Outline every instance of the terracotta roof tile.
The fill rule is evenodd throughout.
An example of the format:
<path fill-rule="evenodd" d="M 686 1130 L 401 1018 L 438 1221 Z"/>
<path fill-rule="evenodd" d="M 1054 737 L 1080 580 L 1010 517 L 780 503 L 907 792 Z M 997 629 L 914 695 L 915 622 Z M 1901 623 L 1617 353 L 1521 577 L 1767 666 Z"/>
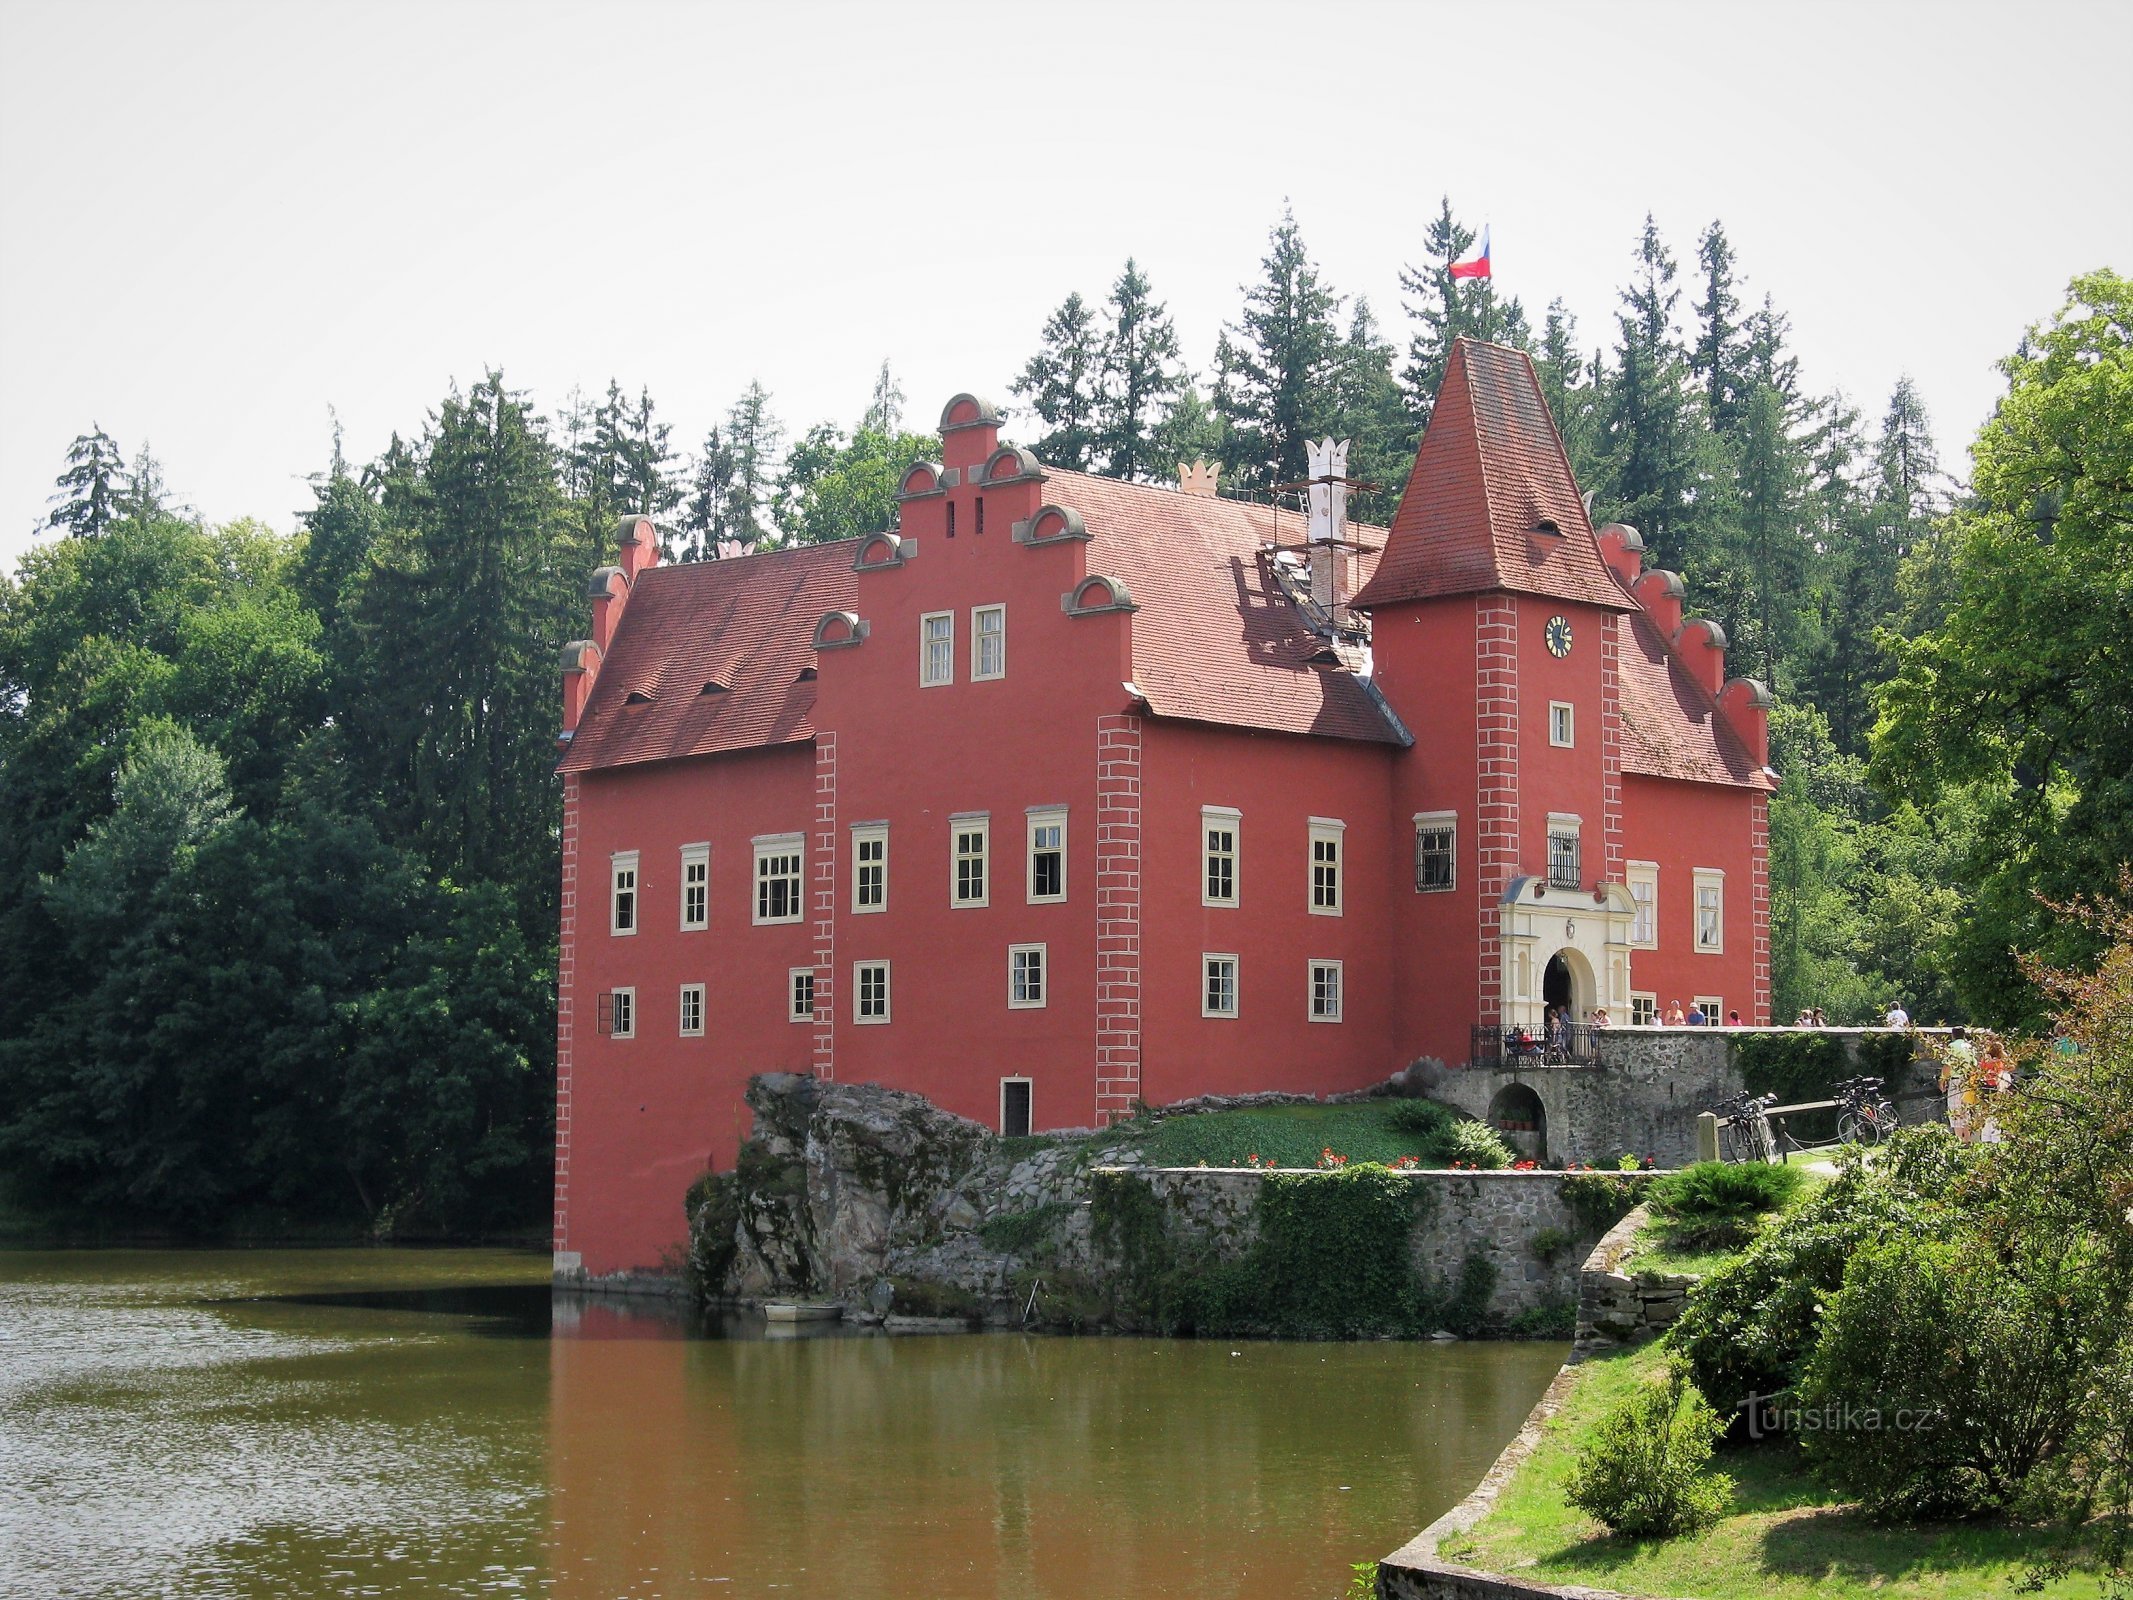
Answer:
<path fill-rule="evenodd" d="M 1626 609 L 1630 605 L 1608 572 L 1529 358 L 1515 349 L 1461 338 L 1455 341 L 1423 441 L 1375 575 L 1355 598 L 1361 608 L 1441 596 L 1500 590 Z M 1535 532 L 1544 520 L 1560 530 L 1552 534 Z"/>
<path fill-rule="evenodd" d="M 1652 619 L 1640 609 L 1634 612 L 1620 656 L 1620 699 L 1624 725 L 1622 763 L 1624 771 L 1667 778 L 1766 789 L 1774 787 L 1721 715 L 1711 697 L 1669 645 Z"/>
<path fill-rule="evenodd" d="M 559 771 L 570 772 L 811 740 L 816 684 L 800 672 L 814 664 L 813 629 L 827 611 L 853 608 L 858 580 L 852 565 L 856 541 L 840 541 L 718 561 L 655 566 L 639 574 Z"/>

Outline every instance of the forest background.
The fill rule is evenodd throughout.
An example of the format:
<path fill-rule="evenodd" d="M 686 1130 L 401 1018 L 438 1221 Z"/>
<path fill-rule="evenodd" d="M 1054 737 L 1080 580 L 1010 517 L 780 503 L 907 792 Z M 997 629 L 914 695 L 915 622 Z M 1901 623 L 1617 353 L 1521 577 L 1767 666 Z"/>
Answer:
<path fill-rule="evenodd" d="M 721 559 L 888 527 L 902 469 L 938 451 L 886 361 L 852 416 L 788 431 L 757 381 L 688 449 L 645 391 L 566 395 L 550 414 L 494 370 L 360 464 L 333 448 L 295 531 L 246 520 L 212 526 L 172 502 L 153 452 L 84 432 L 58 476 L 48 537 L 0 587 L 0 1204 L 43 1217 L 202 1231 L 364 1230 L 383 1237 L 537 1228 L 552 1151 L 559 646 L 585 631 L 585 584 L 626 512 L 653 515 L 675 560 Z M 1963 467 L 1946 465 L 1911 382 L 1869 402 L 1803 388 L 1784 311 L 1750 292 L 1722 225 L 1711 223 L 1684 262 L 1645 218 L 1612 328 L 1588 340 L 1559 300 L 1539 312 L 1447 270 L 1476 246 L 1446 201 L 1403 273 L 1399 330 L 1327 282 L 1285 214 L 1203 374 L 1188 371 L 1166 306 L 1136 263 L 1051 310 L 1020 373 L 1009 433 L 1055 465 L 1162 483 L 1190 460 L 1221 462 L 1223 492 L 1258 496 L 1303 476 L 1305 439 L 1349 437 L 1365 520 L 1390 517 L 1454 337 L 1499 339 L 1531 353 L 1596 521 L 1627 521 L 1732 640 L 1729 665 L 1774 687 L 1771 843 L 1775 1012 L 1862 1022 L 1899 997 L 1916 1018 L 2021 1025 L 2039 1014 L 2015 952 L 2075 964 L 2093 954 L 2045 902 L 2109 888 L 2133 846 L 2133 307 L 2125 280 L 2096 272 L 2003 363 L 2009 391 Z"/>

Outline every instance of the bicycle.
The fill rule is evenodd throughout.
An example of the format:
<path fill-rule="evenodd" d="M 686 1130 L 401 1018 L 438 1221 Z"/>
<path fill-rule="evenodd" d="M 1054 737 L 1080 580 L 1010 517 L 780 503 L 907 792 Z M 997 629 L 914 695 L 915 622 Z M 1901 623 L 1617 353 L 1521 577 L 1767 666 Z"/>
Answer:
<path fill-rule="evenodd" d="M 1837 1132 L 1840 1142 L 1847 1144 L 1880 1144 L 1899 1126 L 1896 1108 L 1884 1094 L 1882 1080 L 1870 1076 L 1843 1081 L 1834 1086 L 1832 1093 L 1838 1104 Z"/>
<path fill-rule="evenodd" d="M 1779 1159 L 1776 1138 L 1766 1114 L 1768 1108 L 1778 1102 L 1775 1095 L 1753 1096 L 1742 1093 L 1726 1106 L 1722 1131 L 1724 1160 L 1733 1161 L 1755 1161 L 1775 1165 Z"/>

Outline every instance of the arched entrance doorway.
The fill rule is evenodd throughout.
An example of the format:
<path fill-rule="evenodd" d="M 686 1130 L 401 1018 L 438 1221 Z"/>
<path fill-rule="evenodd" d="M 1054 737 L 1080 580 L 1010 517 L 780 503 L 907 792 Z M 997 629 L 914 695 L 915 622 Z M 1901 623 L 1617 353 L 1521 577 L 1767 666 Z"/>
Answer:
<path fill-rule="evenodd" d="M 1546 1158 L 1546 1115 L 1544 1105 L 1535 1090 L 1524 1084 L 1512 1083 L 1499 1090 L 1490 1103 L 1487 1119 L 1521 1158 L 1540 1161 Z"/>
<path fill-rule="evenodd" d="M 1549 958 L 1543 970 L 1541 989 L 1544 1009 L 1564 1011 L 1566 1022 L 1573 1026 L 1584 1025 L 1598 1003 L 1593 968 L 1579 950 L 1567 947 L 1559 950 Z"/>

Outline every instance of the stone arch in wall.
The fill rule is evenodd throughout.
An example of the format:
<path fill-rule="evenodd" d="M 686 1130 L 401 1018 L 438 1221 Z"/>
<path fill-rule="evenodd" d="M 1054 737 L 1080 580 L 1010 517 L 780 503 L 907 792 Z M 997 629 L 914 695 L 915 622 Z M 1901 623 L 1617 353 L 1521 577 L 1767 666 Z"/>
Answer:
<path fill-rule="evenodd" d="M 1485 1120 L 1496 1129 L 1521 1157 L 1538 1161 L 1545 1159 L 1547 1152 L 1547 1112 L 1540 1095 L 1530 1085 L 1513 1081 L 1500 1087 L 1490 1101 Z"/>

